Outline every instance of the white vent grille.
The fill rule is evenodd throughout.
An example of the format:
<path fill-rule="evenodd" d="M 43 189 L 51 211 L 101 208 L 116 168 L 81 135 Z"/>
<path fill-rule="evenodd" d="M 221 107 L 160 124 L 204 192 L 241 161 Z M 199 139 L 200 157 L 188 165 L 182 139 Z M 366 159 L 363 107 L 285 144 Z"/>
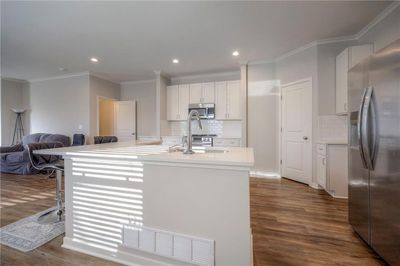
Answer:
<path fill-rule="evenodd" d="M 214 241 L 165 231 L 146 227 L 137 227 L 125 225 L 123 229 L 123 245 L 129 248 L 138 249 L 144 251 L 171 258 L 204 266 L 214 266 Z"/>

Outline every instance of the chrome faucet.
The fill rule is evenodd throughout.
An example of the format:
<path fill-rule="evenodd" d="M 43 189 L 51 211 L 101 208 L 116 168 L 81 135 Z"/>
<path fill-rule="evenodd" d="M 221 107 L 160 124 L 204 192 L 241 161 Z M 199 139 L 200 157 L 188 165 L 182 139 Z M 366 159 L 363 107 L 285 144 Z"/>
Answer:
<path fill-rule="evenodd" d="M 186 137 L 187 142 L 187 146 L 183 153 L 186 154 L 192 154 L 194 153 L 192 149 L 192 138 L 191 125 L 191 121 L 194 117 L 198 122 L 199 127 L 202 131 L 202 126 L 199 114 L 197 110 L 191 110 L 187 118 L 187 139 Z"/>

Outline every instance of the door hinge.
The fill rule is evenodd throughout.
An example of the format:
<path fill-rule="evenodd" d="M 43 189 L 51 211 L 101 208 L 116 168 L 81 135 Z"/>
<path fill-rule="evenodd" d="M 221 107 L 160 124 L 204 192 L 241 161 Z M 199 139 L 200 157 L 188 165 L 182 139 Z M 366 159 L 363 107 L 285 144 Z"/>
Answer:
<path fill-rule="evenodd" d="M 280 129 L 281 132 L 283 132 L 282 126 Z"/>
<path fill-rule="evenodd" d="M 281 100 L 283 100 L 283 96 L 282 95 L 280 96 Z"/>
<path fill-rule="evenodd" d="M 282 160 L 280 160 L 280 164 L 282 164 Z"/>

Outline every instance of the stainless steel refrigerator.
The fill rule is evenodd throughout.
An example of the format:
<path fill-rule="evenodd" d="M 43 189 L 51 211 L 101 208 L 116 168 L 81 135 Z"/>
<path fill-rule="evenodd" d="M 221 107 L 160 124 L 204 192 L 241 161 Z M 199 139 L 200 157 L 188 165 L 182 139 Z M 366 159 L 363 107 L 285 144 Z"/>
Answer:
<path fill-rule="evenodd" d="M 354 229 L 361 237 L 367 243 L 387 262 L 392 265 L 400 265 L 400 39 L 353 67 L 349 72 L 349 130 L 350 134 L 349 155 L 349 220 Z"/>

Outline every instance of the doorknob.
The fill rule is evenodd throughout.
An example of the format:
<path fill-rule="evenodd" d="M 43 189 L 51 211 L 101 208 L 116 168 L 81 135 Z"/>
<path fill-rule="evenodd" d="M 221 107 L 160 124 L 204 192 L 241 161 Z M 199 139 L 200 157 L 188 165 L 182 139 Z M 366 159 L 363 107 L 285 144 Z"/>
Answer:
<path fill-rule="evenodd" d="M 130 134 L 133 135 L 135 135 L 135 133 Z"/>
<path fill-rule="evenodd" d="M 308 137 L 307 136 L 303 136 L 303 140 L 308 140 Z"/>

